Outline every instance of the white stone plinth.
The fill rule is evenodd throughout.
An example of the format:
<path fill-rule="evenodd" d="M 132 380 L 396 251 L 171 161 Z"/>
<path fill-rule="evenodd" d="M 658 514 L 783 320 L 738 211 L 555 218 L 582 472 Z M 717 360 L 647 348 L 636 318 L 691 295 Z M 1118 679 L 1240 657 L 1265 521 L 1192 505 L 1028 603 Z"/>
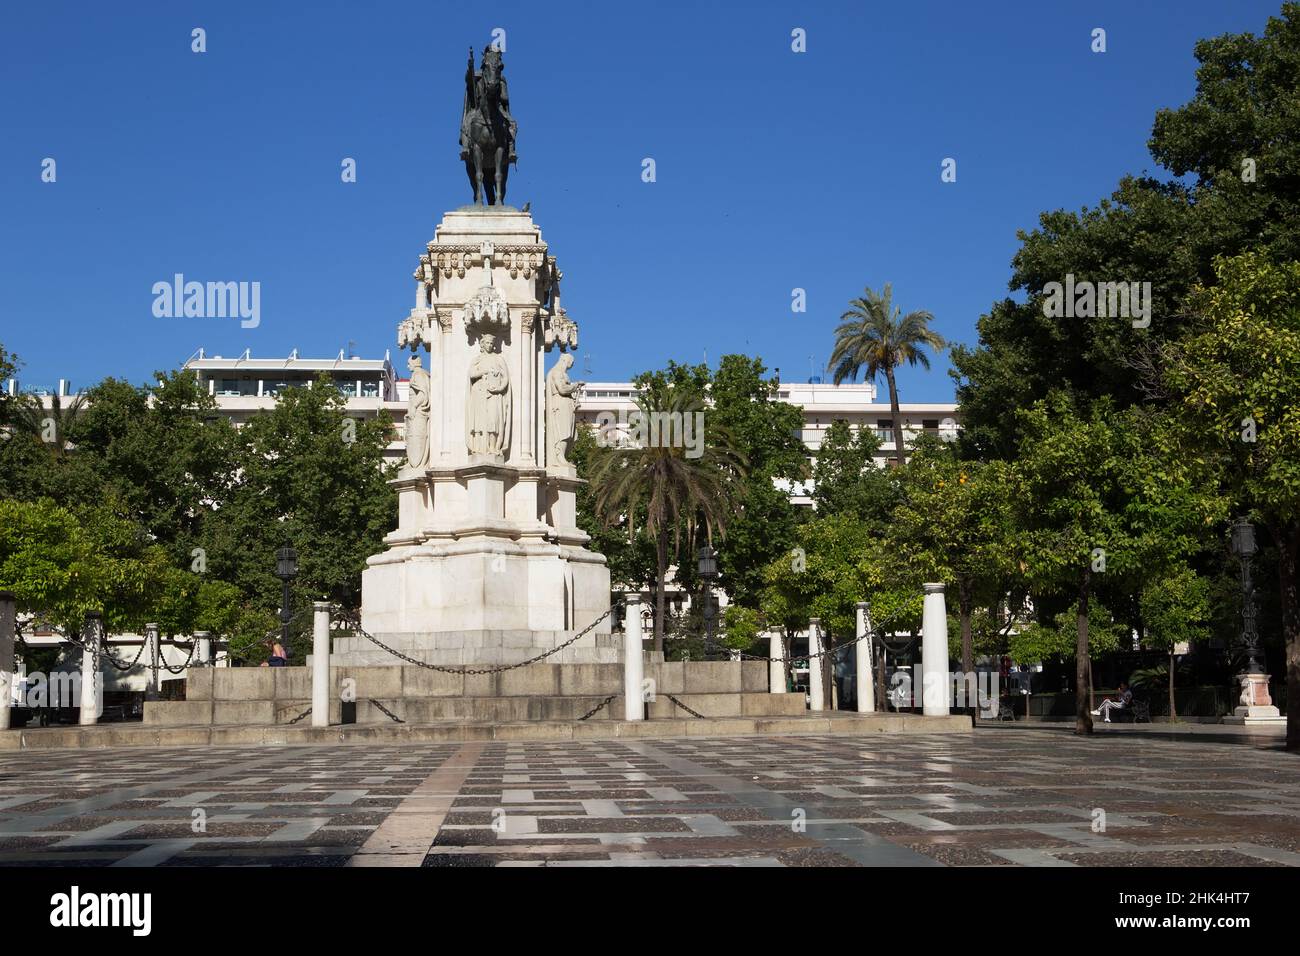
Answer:
<path fill-rule="evenodd" d="M 809 624 L 809 707 L 811 711 L 824 711 L 823 659 L 820 655 L 823 648 L 819 618 L 811 618 Z"/>
<path fill-rule="evenodd" d="M 925 583 L 924 588 L 922 651 L 922 686 L 919 690 L 922 696 L 922 708 L 924 716 L 948 716 L 950 712 L 948 695 L 951 678 L 949 670 L 947 618 L 943 583 Z"/>
<path fill-rule="evenodd" d="M 313 649 L 312 674 L 312 706 L 311 719 L 313 727 L 328 727 L 330 710 L 329 678 L 330 658 L 329 654 L 330 632 L 330 604 L 326 602 L 313 602 Z"/>
<path fill-rule="evenodd" d="M 769 693 L 787 693 L 787 687 L 784 656 L 784 645 L 783 634 L 779 631 L 771 631 L 769 635 Z"/>
<path fill-rule="evenodd" d="M 871 713 L 875 711 L 873 669 L 872 664 L 873 642 L 869 634 L 870 628 L 869 607 L 866 602 L 859 602 L 856 606 L 856 635 L 859 639 L 855 646 L 855 656 L 856 670 L 855 685 L 857 701 L 857 711 L 861 713 Z"/>
<path fill-rule="evenodd" d="M 92 725 L 97 722 L 100 698 L 99 650 L 101 619 L 96 615 L 88 615 L 82 633 L 82 643 L 81 680 L 79 704 L 79 725 Z"/>
<path fill-rule="evenodd" d="M 645 696 L 643 688 L 644 674 L 644 662 L 642 640 L 641 599 L 639 594 L 632 593 L 627 596 L 624 629 L 624 720 L 633 721 L 643 720 L 645 715 Z"/>

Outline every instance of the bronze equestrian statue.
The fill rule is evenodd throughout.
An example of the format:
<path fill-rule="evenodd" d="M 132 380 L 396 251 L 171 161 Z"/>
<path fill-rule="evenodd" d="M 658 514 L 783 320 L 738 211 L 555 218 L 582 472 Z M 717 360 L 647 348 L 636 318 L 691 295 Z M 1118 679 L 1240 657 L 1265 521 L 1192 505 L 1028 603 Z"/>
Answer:
<path fill-rule="evenodd" d="M 482 205 L 484 196 L 488 205 L 504 205 L 509 165 L 518 161 L 515 150 L 517 124 L 510 113 L 507 84 L 503 74 L 504 65 L 500 51 L 490 46 L 483 51 L 480 70 L 475 72 L 474 53 L 471 46 L 466 75 L 466 87 L 460 133 L 461 157 L 464 161 L 473 191 L 474 203 Z"/>

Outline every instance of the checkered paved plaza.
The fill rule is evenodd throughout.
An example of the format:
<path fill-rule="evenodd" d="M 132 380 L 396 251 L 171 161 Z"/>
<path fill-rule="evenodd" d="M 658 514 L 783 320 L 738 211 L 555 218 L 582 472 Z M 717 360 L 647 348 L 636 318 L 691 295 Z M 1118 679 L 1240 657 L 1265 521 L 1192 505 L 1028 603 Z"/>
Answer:
<path fill-rule="evenodd" d="M 28 751 L 4 755 L 0 792 L 0 861 L 7 865 L 583 866 L 762 865 L 1300 866 L 1300 757 L 1273 749 L 1237 744 L 1113 735 L 1083 741 L 1062 730 L 983 728 L 969 735 L 741 737 L 387 746 L 365 745 Z"/>

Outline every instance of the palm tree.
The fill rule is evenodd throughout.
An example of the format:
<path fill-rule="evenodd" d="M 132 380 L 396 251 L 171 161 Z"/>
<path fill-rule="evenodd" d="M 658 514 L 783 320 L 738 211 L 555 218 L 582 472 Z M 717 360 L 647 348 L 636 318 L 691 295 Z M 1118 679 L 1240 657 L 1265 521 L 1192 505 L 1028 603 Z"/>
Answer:
<path fill-rule="evenodd" d="M 60 396 L 56 393 L 51 398 L 51 405 L 47 410 L 40 399 L 34 396 L 22 396 L 14 411 L 15 424 L 18 430 L 27 433 L 41 442 L 54 460 L 60 461 L 68 457 L 74 446 L 68 439 L 68 434 L 72 431 L 85 410 L 85 394 L 77 394 L 65 407 Z"/>
<path fill-rule="evenodd" d="M 937 352 L 946 346 L 945 339 L 927 327 L 934 317 L 930 312 L 923 310 L 914 311 L 900 317 L 901 309 L 892 305 L 892 284 L 886 283 L 880 295 L 867 286 L 862 297 L 852 300 L 835 332 L 835 344 L 829 364 L 833 371 L 833 382 L 837 385 L 846 380 L 854 380 L 864 368 L 868 381 L 883 373 L 889 390 L 894 440 L 899 467 L 905 463 L 905 448 L 895 375 L 895 369 L 904 362 L 930 369 L 930 362 L 924 348 L 928 346 Z"/>
<path fill-rule="evenodd" d="M 683 531 L 692 544 L 701 525 L 711 545 L 715 531 L 723 536 L 730 516 L 738 512 L 747 462 L 729 432 L 714 423 L 699 398 L 668 386 L 657 394 L 637 396 L 636 442 L 626 448 L 602 435 L 591 459 L 589 477 L 596 515 L 608 527 L 626 518 L 631 537 L 642 527 L 655 542 L 657 573 L 654 625 L 654 650 L 663 652 L 666 611 L 665 586 L 669 568 L 669 541 L 677 553 Z M 680 427 L 673 436 L 668 428 L 655 429 L 651 423 L 679 423 L 703 421 L 703 437 L 692 447 L 685 448 Z"/>

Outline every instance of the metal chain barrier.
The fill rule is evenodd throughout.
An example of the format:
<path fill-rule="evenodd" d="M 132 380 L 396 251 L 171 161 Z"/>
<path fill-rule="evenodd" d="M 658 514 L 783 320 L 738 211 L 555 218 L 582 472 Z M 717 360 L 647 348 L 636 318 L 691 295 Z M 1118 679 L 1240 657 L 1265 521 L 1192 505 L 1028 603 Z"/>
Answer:
<path fill-rule="evenodd" d="M 405 723 L 405 721 L 394 714 L 381 703 L 377 700 L 367 698 L 368 701 L 394 722 L 399 723 Z"/>
<path fill-rule="evenodd" d="M 297 723 L 312 713 L 312 708 L 309 708 L 297 716 L 287 722 L 287 725 L 292 725 Z"/>
<path fill-rule="evenodd" d="M 706 719 L 705 716 L 694 710 L 685 704 L 672 694 L 663 694 L 677 706 L 684 710 L 695 718 Z"/>
<path fill-rule="evenodd" d="M 583 722 L 593 716 L 611 703 L 618 695 L 614 694 L 608 696 L 601 702 L 582 716 L 577 719 Z"/>
<path fill-rule="evenodd" d="M 903 612 L 899 611 L 878 624 L 871 627 L 862 635 L 830 647 L 826 647 L 814 654 L 800 655 L 796 657 L 783 657 L 773 658 L 769 656 L 749 654 L 706 640 L 705 645 L 706 652 L 715 651 L 738 655 L 741 660 L 751 660 L 768 662 L 795 663 L 839 652 L 870 637 L 876 636 L 891 622 L 901 616 Z"/>
<path fill-rule="evenodd" d="M 120 671 L 129 671 L 138 663 L 146 646 L 149 642 L 145 639 L 141 644 L 134 659 L 129 664 L 124 664 L 116 659 L 109 650 L 105 652 L 104 658 L 111 666 Z"/>
<path fill-rule="evenodd" d="M 190 665 L 195 655 L 198 644 L 198 640 L 192 637 L 189 652 L 184 662 L 179 665 L 174 667 L 167 664 L 161 654 L 161 644 L 160 647 L 160 666 L 169 672 L 175 674 L 179 674 L 186 670 Z"/>
<path fill-rule="evenodd" d="M 590 624 L 560 644 L 533 657 L 513 664 L 476 668 L 464 666 L 437 665 L 414 658 L 390 647 L 362 628 L 358 618 L 353 615 L 339 617 L 340 623 L 346 623 L 350 629 L 393 656 L 409 664 L 438 672 L 471 675 L 478 675 L 504 672 L 539 662 L 571 645 L 586 635 L 623 605 L 622 600 L 613 603 L 611 607 Z"/>

